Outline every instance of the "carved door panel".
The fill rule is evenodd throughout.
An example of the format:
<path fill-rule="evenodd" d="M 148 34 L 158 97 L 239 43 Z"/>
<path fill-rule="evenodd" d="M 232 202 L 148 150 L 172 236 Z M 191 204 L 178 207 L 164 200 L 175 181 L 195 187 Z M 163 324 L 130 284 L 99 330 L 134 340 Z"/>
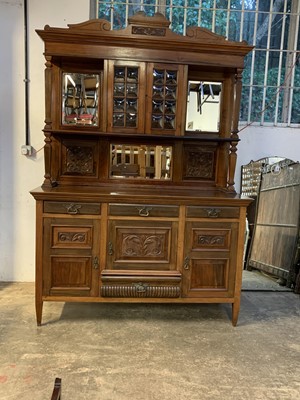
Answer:
<path fill-rule="evenodd" d="M 183 269 L 183 295 L 186 297 L 229 297 L 233 296 L 235 281 L 236 259 L 236 249 L 238 230 L 238 223 L 220 222 L 208 223 L 210 222 L 187 222 L 186 226 L 185 247 L 185 255 Z"/>
<path fill-rule="evenodd" d="M 122 270 L 153 270 L 160 271 L 175 270 L 176 256 L 177 233 L 178 223 L 170 221 L 137 221 L 111 220 L 109 223 L 109 236 L 107 252 L 108 252 L 107 263 L 107 269 Z"/>
<path fill-rule="evenodd" d="M 144 129 L 145 94 L 145 63 L 121 61 L 114 61 L 110 60 L 108 63 L 108 77 L 107 106 L 108 117 L 107 128 L 108 132 L 117 132 L 142 133 Z"/>
<path fill-rule="evenodd" d="M 97 295 L 98 280 L 99 272 L 99 221 L 90 219 L 83 219 L 45 218 L 44 223 L 44 253 L 43 278 L 43 295 L 74 296 L 93 296 Z"/>

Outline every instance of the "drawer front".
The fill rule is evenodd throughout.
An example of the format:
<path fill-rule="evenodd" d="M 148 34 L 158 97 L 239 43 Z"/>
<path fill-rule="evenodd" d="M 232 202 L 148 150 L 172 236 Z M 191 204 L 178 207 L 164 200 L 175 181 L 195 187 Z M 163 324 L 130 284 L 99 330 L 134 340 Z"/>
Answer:
<path fill-rule="evenodd" d="M 98 203 L 93 203 L 71 202 L 60 202 L 44 201 L 44 212 L 47 213 L 69 214 L 72 215 L 99 215 L 101 212 L 101 205 Z"/>
<path fill-rule="evenodd" d="M 129 216 L 152 217 L 179 217 L 179 207 L 171 205 L 172 206 L 164 205 L 154 205 L 132 204 L 109 204 L 109 214 L 113 216 Z"/>
<path fill-rule="evenodd" d="M 219 218 L 239 218 L 240 212 L 239 207 L 208 207 L 192 206 L 188 206 L 186 212 L 186 216 L 189 218 L 210 218 L 214 219 Z"/>

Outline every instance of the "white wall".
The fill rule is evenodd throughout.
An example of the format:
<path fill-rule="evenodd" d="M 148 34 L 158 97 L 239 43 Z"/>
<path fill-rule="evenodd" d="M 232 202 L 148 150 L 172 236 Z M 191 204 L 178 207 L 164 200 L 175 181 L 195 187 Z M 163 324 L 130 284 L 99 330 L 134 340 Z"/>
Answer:
<path fill-rule="evenodd" d="M 34 281 L 35 235 L 35 209 L 34 200 L 28 192 L 40 185 L 43 180 L 43 151 L 31 158 L 21 155 L 21 145 L 25 144 L 24 79 L 24 36 L 23 13 L 23 0 L 0 0 L 0 47 L 1 51 L 0 64 L 0 103 L 1 107 L 0 128 L 0 275 L 0 281 Z M 41 29 L 46 25 L 64 27 L 69 23 L 81 22 L 89 18 L 89 0 L 76 1 L 72 0 L 28 0 L 29 31 L 30 97 L 30 134 L 32 146 L 37 150 L 43 147 L 44 141 L 42 130 L 44 123 L 44 70 L 43 41 L 35 34 L 35 29 Z"/>
<path fill-rule="evenodd" d="M 24 82 L 24 51 L 23 0 L 0 0 L 0 46 L 1 50 L 0 65 L 0 101 L 1 107 L 0 132 L 0 281 L 34 281 L 35 235 L 35 207 L 34 200 L 28 192 L 41 184 L 43 180 L 44 167 L 42 150 L 36 156 L 29 158 L 21 155 L 21 146 L 25 141 Z M 29 30 L 30 100 L 30 136 L 32 146 L 37 150 L 43 147 L 44 139 L 42 131 L 44 124 L 44 70 L 43 41 L 35 34 L 35 29 L 42 29 L 47 23 L 51 26 L 66 27 L 68 23 L 77 23 L 88 19 L 89 13 L 89 0 L 76 1 L 72 0 L 28 0 Z M 241 142 L 239 146 L 239 156 L 237 170 L 238 174 L 236 187 L 239 188 L 239 173 L 241 165 L 262 157 L 274 155 L 285 156 L 296 160 L 300 158 L 298 149 L 300 148 L 300 131 L 291 129 L 259 128 L 251 127 L 241 133 Z"/>

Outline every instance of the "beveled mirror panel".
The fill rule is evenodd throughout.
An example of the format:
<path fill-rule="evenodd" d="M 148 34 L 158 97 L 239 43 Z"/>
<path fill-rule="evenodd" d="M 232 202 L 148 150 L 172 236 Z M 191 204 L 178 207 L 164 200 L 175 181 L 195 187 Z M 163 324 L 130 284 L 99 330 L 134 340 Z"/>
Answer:
<path fill-rule="evenodd" d="M 207 132 L 219 132 L 220 114 L 220 107 L 222 86 L 221 82 L 195 81 L 191 79 L 188 83 L 188 93 L 187 104 L 186 131 Z"/>
<path fill-rule="evenodd" d="M 99 97 L 100 75 L 96 74 L 66 73 L 63 73 L 63 86 L 62 91 L 63 95 L 62 108 L 62 125 L 76 125 L 81 126 L 83 125 L 98 126 L 98 107 Z"/>
<path fill-rule="evenodd" d="M 144 179 L 169 180 L 173 177 L 171 171 L 172 165 L 172 146 L 142 145 L 112 144 L 110 147 L 110 178 L 129 178 Z"/>

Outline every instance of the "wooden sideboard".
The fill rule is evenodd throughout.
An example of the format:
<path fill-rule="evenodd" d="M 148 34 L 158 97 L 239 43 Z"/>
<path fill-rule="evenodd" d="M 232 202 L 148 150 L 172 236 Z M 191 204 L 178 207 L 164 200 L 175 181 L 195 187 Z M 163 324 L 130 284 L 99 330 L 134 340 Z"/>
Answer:
<path fill-rule="evenodd" d="M 251 200 L 239 197 L 233 189 L 238 140 L 238 120 L 241 92 L 241 77 L 245 56 L 252 48 L 244 42 L 232 42 L 203 28 L 190 27 L 184 37 L 169 30 L 169 23 L 161 13 L 149 18 L 141 11 L 129 19 L 127 28 L 113 31 L 106 20 L 92 20 L 63 28 L 46 27 L 36 32 L 44 40 L 46 64 L 45 75 L 46 112 L 44 129 L 45 139 L 45 179 L 41 187 L 31 192 L 36 201 L 36 304 L 37 324 L 41 325 L 43 301 L 105 302 L 232 303 L 232 323 L 236 326 L 240 304 L 246 209 Z"/>

